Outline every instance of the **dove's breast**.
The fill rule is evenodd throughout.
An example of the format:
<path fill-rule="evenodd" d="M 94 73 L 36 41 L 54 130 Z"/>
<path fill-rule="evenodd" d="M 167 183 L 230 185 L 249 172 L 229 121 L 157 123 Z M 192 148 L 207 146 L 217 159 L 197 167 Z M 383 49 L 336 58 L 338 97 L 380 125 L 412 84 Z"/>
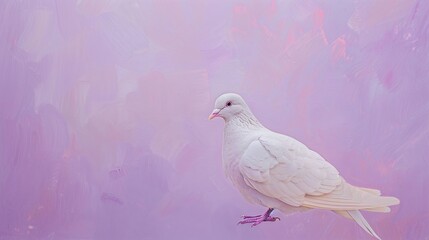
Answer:
<path fill-rule="evenodd" d="M 239 142 L 237 136 L 225 136 L 223 145 L 222 162 L 224 170 L 227 176 L 229 176 L 229 171 L 236 167 L 240 158 L 243 154 L 245 150 L 238 150 L 241 149 L 245 149 L 253 140 L 250 139 L 246 140 L 241 139 Z"/>
<path fill-rule="evenodd" d="M 222 159 L 222 163 L 225 174 L 231 182 L 241 193 L 248 201 L 254 204 L 261 204 L 259 198 L 255 197 L 256 191 L 245 184 L 244 179 L 239 169 L 239 162 L 242 156 L 247 148 L 252 142 L 259 137 L 248 133 L 242 133 L 227 131 L 225 131 L 224 138 Z"/>
<path fill-rule="evenodd" d="M 246 129 L 236 128 L 232 128 L 226 124 L 224 132 L 224 137 L 222 159 L 223 167 L 226 175 L 232 180 L 238 173 L 239 175 L 238 164 L 240 159 L 249 145 L 256 140 L 262 135 L 262 131 L 251 129 L 253 130 Z"/>

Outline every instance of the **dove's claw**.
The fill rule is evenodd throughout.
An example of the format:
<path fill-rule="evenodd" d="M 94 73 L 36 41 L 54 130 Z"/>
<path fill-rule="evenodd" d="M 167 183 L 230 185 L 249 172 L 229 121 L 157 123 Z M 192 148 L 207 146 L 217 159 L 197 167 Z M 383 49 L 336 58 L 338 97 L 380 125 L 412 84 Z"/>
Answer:
<path fill-rule="evenodd" d="M 249 216 L 242 215 L 241 218 L 245 219 L 256 218 L 260 217 L 263 215 Z"/>
<path fill-rule="evenodd" d="M 270 215 L 273 210 L 274 210 L 273 208 L 269 208 L 267 212 L 262 215 L 250 216 L 242 216 L 242 217 L 244 220 L 238 222 L 237 225 L 240 224 L 245 224 L 252 223 L 251 227 L 254 227 L 265 221 L 275 222 L 276 220 L 280 220 L 280 218 L 278 217 L 271 217 Z"/>

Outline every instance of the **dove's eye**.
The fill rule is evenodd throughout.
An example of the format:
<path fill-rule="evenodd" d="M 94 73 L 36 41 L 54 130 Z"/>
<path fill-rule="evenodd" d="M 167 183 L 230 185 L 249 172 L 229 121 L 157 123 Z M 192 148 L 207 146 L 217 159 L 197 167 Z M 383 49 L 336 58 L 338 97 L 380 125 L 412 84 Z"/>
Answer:
<path fill-rule="evenodd" d="M 231 101 L 227 102 L 226 106 L 231 106 L 233 104 L 230 102 Z"/>

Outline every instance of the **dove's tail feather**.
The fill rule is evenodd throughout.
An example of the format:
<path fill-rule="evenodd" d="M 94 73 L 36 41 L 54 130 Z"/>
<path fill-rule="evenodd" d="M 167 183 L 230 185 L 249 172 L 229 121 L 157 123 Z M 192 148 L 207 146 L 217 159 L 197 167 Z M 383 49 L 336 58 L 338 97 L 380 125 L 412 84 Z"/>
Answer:
<path fill-rule="evenodd" d="M 386 206 L 382 207 L 369 208 L 365 209 L 361 209 L 361 210 L 375 212 L 380 212 L 387 213 L 391 211 L 390 207 L 387 206 L 395 205 L 399 204 L 399 199 L 389 196 L 382 196 L 381 195 L 381 191 L 376 189 L 367 188 L 361 187 L 359 187 L 359 189 L 376 196 L 381 196 L 381 198 L 382 198 L 385 203 L 386 201 Z"/>
<path fill-rule="evenodd" d="M 373 212 L 378 212 L 387 213 L 391 211 L 390 207 L 386 207 L 388 206 L 384 207 L 378 207 L 374 208 L 362 209 L 361 210 Z"/>
<path fill-rule="evenodd" d="M 368 193 L 370 193 L 374 195 L 380 196 L 381 195 L 381 191 L 377 189 L 373 189 L 369 188 L 359 187 L 359 189 L 364 191 Z"/>
<path fill-rule="evenodd" d="M 359 210 L 349 210 L 347 212 L 352 219 L 363 229 L 369 234 L 380 240 L 382 239 L 375 233 L 375 232 L 360 212 Z"/>
<path fill-rule="evenodd" d="M 387 213 L 391 211 L 392 210 L 388 207 L 378 207 L 380 208 L 376 208 L 362 209 L 360 210 L 374 212 Z M 334 210 L 332 211 L 346 218 L 352 219 L 347 211 L 348 210 Z"/>
<path fill-rule="evenodd" d="M 317 208 L 338 211 L 360 210 L 376 212 L 389 212 L 390 210 L 389 206 L 396 205 L 400 202 L 397 198 L 389 196 L 380 196 L 380 191 L 375 189 L 363 188 L 353 186 L 343 181 L 335 190 L 327 194 L 316 196 L 310 196 L 312 195 L 305 196 L 303 206 L 310 208 Z"/>
<path fill-rule="evenodd" d="M 395 197 L 389 196 L 377 196 L 377 198 L 375 200 L 374 207 L 366 208 L 365 208 L 360 209 L 366 211 L 379 212 L 390 212 L 390 210 L 389 206 L 396 205 L 400 203 L 399 199 Z"/>

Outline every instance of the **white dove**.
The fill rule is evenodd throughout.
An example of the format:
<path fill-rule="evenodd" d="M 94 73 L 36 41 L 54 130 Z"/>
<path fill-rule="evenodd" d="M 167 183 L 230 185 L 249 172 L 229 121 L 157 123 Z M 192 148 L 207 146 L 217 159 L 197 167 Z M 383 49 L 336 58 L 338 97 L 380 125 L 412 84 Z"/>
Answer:
<path fill-rule="evenodd" d="M 226 175 L 245 198 L 251 203 L 260 205 L 269 208 L 264 214 L 255 216 L 242 216 L 243 220 L 237 224 L 245 224 L 250 223 L 255 226 L 265 221 L 273 222 L 280 218 L 269 216 L 275 208 L 286 214 L 313 209 L 324 209 L 329 210 L 355 221 L 368 233 L 376 238 L 380 239 L 362 215 L 360 210 L 376 212 L 390 212 L 389 206 L 399 204 L 399 200 L 395 197 L 381 196 L 379 190 L 353 186 L 345 181 L 339 174 L 338 170 L 317 153 L 313 151 L 294 138 L 274 132 L 264 127 L 256 118 L 240 95 L 232 93 L 227 93 L 218 97 L 215 103 L 215 108 L 208 119 L 219 117 L 225 119 L 223 150 L 223 167 Z"/>

